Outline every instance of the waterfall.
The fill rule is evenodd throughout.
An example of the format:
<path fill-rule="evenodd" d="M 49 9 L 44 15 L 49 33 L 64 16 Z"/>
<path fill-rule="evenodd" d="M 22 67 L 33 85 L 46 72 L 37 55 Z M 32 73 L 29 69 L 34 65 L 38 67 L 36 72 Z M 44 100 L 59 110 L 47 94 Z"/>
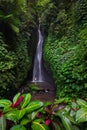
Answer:
<path fill-rule="evenodd" d="M 38 36 L 39 34 L 38 42 L 36 50 L 36 53 L 34 61 L 33 74 L 33 81 L 31 82 L 42 82 L 43 80 L 43 76 L 42 72 L 43 74 L 42 69 L 42 51 L 43 37 L 41 33 L 40 26 L 39 24 L 38 31 Z"/>

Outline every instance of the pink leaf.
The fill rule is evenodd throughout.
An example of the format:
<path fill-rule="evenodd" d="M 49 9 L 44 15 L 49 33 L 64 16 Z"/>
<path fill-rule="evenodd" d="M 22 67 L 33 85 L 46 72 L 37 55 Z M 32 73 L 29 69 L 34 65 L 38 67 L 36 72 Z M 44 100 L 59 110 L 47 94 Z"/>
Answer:
<path fill-rule="evenodd" d="M 14 108 L 18 106 L 19 106 L 23 99 L 23 96 L 20 96 L 16 102 L 16 103 L 11 104 L 10 108 L 11 107 Z"/>

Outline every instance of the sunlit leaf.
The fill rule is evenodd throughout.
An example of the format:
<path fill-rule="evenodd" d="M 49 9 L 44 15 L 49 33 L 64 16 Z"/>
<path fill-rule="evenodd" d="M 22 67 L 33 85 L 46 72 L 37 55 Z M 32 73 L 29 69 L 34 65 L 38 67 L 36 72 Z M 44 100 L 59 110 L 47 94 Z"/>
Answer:
<path fill-rule="evenodd" d="M 31 98 L 31 94 L 26 94 L 24 97 L 24 98 L 21 104 L 21 108 L 22 108 L 26 107 L 29 103 Z"/>
<path fill-rule="evenodd" d="M 32 130 L 49 130 L 49 127 L 44 124 L 40 124 L 39 122 L 33 121 L 31 128 L 32 126 Z"/>
<path fill-rule="evenodd" d="M 13 103 L 16 103 L 21 94 L 19 93 L 15 95 L 13 99 Z"/>
<path fill-rule="evenodd" d="M 25 115 L 26 111 L 26 109 L 20 109 L 22 110 L 17 110 L 17 119 L 19 120 Z"/>
<path fill-rule="evenodd" d="M 76 120 L 78 123 L 87 121 L 87 109 L 86 108 L 82 108 L 78 110 L 76 114 Z"/>
<path fill-rule="evenodd" d="M 26 125 L 29 121 L 29 119 L 23 119 L 20 124 L 22 125 Z"/>
<path fill-rule="evenodd" d="M 83 107 L 87 108 L 87 102 L 81 99 L 79 99 L 77 100 L 78 106 L 79 104 L 82 108 Z"/>
<path fill-rule="evenodd" d="M 6 118 L 12 121 L 17 121 L 17 113 L 18 115 L 17 111 L 11 111 L 5 114 L 5 116 Z"/>
<path fill-rule="evenodd" d="M 26 106 L 26 111 L 29 112 L 35 111 L 36 110 L 42 107 L 43 106 L 43 102 L 37 101 L 32 101 L 32 103 L 31 101 L 27 107 Z"/>
<path fill-rule="evenodd" d="M 0 107 L 6 107 L 11 105 L 11 101 L 6 99 L 1 99 L 0 102 Z"/>

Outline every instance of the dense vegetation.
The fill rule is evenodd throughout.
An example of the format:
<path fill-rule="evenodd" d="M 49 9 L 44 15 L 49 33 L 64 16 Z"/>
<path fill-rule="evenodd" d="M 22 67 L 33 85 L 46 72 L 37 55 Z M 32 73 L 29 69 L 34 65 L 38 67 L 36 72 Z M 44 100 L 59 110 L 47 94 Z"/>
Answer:
<path fill-rule="evenodd" d="M 76 1 L 76 3 L 70 1 L 66 2 L 62 0 L 61 2 L 53 1 L 55 2 L 50 2 L 47 6 L 49 7 L 45 9 L 45 11 L 41 17 L 42 22 L 41 20 L 43 31 L 44 32 L 46 32 L 46 38 L 44 46 L 44 59 L 48 67 L 50 64 L 50 69 L 52 70 L 54 79 L 57 86 L 57 97 L 78 97 L 87 98 L 87 92 L 86 94 L 87 84 L 87 67 L 86 69 L 87 64 L 86 60 L 87 54 L 87 2 L 86 0 L 80 1 Z"/>
<path fill-rule="evenodd" d="M 29 49 L 30 45 L 29 41 L 30 41 L 29 22 L 29 11 L 28 9 L 26 0 L 1 0 L 0 3 L 0 96 L 5 96 L 9 94 L 10 95 L 14 93 L 14 89 L 16 91 L 21 84 L 27 76 L 28 72 L 30 69 L 31 61 Z"/>
<path fill-rule="evenodd" d="M 77 0 L 78 1 L 72 1 L 68 0 L 66 1 L 62 0 L 56 1 L 58 0 L 43 0 L 45 1 L 38 0 L 34 1 L 18 0 L 11 0 L 5 1 L 7 0 L 1 0 L 0 3 L 0 89 L 1 87 L 0 95 L 3 95 L 6 91 L 9 92 L 14 91 L 12 90 L 17 90 L 27 76 L 31 67 L 29 66 L 32 64 L 32 60 L 31 60 L 34 54 L 35 47 L 35 43 L 31 44 L 35 41 L 37 41 L 35 37 L 36 33 L 34 35 L 34 33 L 37 28 L 37 25 L 39 21 L 42 27 L 42 31 L 44 38 L 45 43 L 44 41 L 43 55 L 45 63 L 47 67 L 50 66 L 51 72 L 52 70 L 56 86 L 56 96 L 59 97 L 78 97 L 87 98 L 86 90 L 87 88 L 87 67 L 86 69 L 87 63 L 86 61 L 87 53 L 87 1 L 85 0 L 81 1 Z"/>
<path fill-rule="evenodd" d="M 35 130 L 81 130 L 87 130 L 87 0 L 0 0 L 0 130 Z M 16 94 L 19 90 L 22 84 L 26 79 L 28 75 L 31 75 L 31 71 L 33 67 L 33 63 L 38 35 L 37 32 L 38 25 L 40 22 L 42 33 L 44 37 L 43 54 L 44 63 L 48 70 L 52 72 L 55 81 L 56 91 L 56 98 L 53 103 L 49 102 L 33 101 L 32 100 L 31 94 L 41 91 L 38 85 L 27 84 L 23 90 L 26 91 L 30 91 L 30 93 L 20 93 Z M 15 97 L 12 96 L 16 93 Z"/>
<path fill-rule="evenodd" d="M 82 129 L 87 130 L 87 115 L 86 117 L 87 111 L 87 102 L 81 99 L 74 100 L 70 100 L 66 98 L 63 98 L 59 100 L 55 100 L 54 103 L 51 104 L 51 102 L 42 102 L 37 100 L 33 101 L 29 100 L 31 99 L 31 94 L 29 93 L 20 95 L 22 94 L 19 93 L 14 96 L 12 101 L 11 101 L 7 99 L 1 99 L 0 102 L 0 130 L 39 130 L 37 129 L 44 130 L 84 130 Z"/>

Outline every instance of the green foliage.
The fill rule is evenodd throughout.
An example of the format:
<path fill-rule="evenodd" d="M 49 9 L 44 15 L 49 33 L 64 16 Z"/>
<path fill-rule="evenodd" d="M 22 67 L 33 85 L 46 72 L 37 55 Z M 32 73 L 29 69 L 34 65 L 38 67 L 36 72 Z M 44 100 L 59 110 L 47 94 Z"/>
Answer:
<path fill-rule="evenodd" d="M 21 129 L 25 130 L 26 128 L 26 126 L 29 122 L 30 126 L 32 121 L 32 124 L 36 124 L 34 123 L 37 122 L 37 124 L 36 128 L 38 125 L 42 127 L 42 125 L 45 130 L 46 127 L 46 130 L 47 130 L 48 127 L 43 123 L 43 125 L 42 124 L 41 126 L 40 121 L 38 121 L 34 120 L 37 113 L 38 110 L 39 112 L 39 110 L 43 105 L 43 103 L 39 101 L 30 101 L 31 97 L 31 95 L 30 94 L 26 94 L 20 95 L 20 93 L 18 93 L 18 95 L 17 93 L 13 99 L 13 102 L 12 102 L 9 100 L 5 99 L 1 99 L 0 102 L 0 111 L 1 109 L 0 113 L 1 111 L 0 115 L 1 113 L 0 120 L 0 129 L 2 126 L 2 120 L 5 124 L 7 122 L 6 121 L 5 119 L 7 119 L 13 122 L 11 128 L 12 130 Z M 4 130 L 5 125 L 4 126 L 2 130 Z M 34 125 L 31 127 L 35 127 Z M 34 113 L 35 110 L 35 115 Z M 16 126 L 15 124 L 16 121 Z"/>
<path fill-rule="evenodd" d="M 22 83 L 27 76 L 28 72 L 30 68 L 31 61 L 28 42 L 30 39 L 30 34 L 28 29 L 27 29 L 29 22 L 28 18 L 29 18 L 27 5 L 26 0 L 5 0 L 1 0 L 0 3 L 0 91 L 0 96 L 8 96 L 10 92 L 10 95 L 16 91 L 18 86 Z"/>
<path fill-rule="evenodd" d="M 55 3 L 49 3 L 45 6 L 44 11 L 44 13 L 42 13 L 41 12 L 40 21 L 42 27 L 42 31 L 45 37 L 48 35 L 50 26 L 53 26 L 51 25 L 50 25 L 54 20 L 57 15 L 56 12 L 57 14 L 56 10 L 57 12 L 57 7 L 53 4 Z M 43 12 L 43 10 L 41 11 Z"/>
<path fill-rule="evenodd" d="M 16 129 L 21 130 L 27 130 L 24 126 L 18 125 L 14 126 L 9 130 L 18 130 Z"/>
<path fill-rule="evenodd" d="M 86 33 L 84 33 L 84 35 L 82 39 L 81 40 L 81 35 L 79 34 L 80 35 L 79 42 L 76 46 L 72 45 L 72 41 L 69 40 L 71 39 L 64 39 L 56 40 L 52 38 L 48 38 L 48 39 L 45 44 L 44 49 L 44 58 L 47 63 L 48 61 L 48 64 L 53 72 L 53 76 L 55 80 L 55 82 L 57 86 L 57 95 L 60 97 L 78 97 L 87 97 L 86 90 L 86 71 L 87 73 L 86 65 L 87 67 L 86 58 L 87 54 L 86 47 L 87 42 L 85 38 L 86 38 Z M 86 32 L 86 29 L 84 29 L 84 32 Z M 82 92 L 83 90 L 83 94 Z"/>
<path fill-rule="evenodd" d="M 87 2 L 85 0 L 83 1 L 76 1 L 76 3 L 68 1 L 68 2 L 61 0 L 63 1 L 54 1 L 48 5 L 52 4 L 52 8 L 50 9 L 54 9 L 54 16 L 52 11 L 51 13 L 50 10 L 49 5 L 48 7 L 46 10 L 48 10 L 48 14 L 44 12 L 42 16 L 42 18 L 44 19 L 45 23 L 45 27 L 43 23 L 42 24 L 42 29 L 46 35 L 46 38 L 44 46 L 44 54 L 43 54 L 45 62 L 48 68 L 50 65 L 50 68 L 53 73 L 54 80 L 57 87 L 57 91 L 56 95 L 59 97 L 81 97 L 85 98 L 87 97 L 86 90 L 86 84 L 87 74 L 86 76 L 87 71 L 86 67 L 87 65 L 86 61 L 87 51 L 87 32 L 86 11 L 86 6 Z M 66 7 L 65 3 L 67 3 L 67 6 L 69 7 Z M 81 8 L 81 9 L 79 12 L 78 9 Z M 76 43 L 76 46 L 73 45 Z M 79 16 L 77 15 L 75 14 L 79 14 Z M 44 16 L 45 14 L 45 17 L 43 17 Z M 81 16 L 80 14 L 81 12 Z M 79 20 L 80 18 L 80 22 Z M 77 24 L 78 22 L 78 26 Z M 82 92 L 83 90 L 83 94 Z"/>
<path fill-rule="evenodd" d="M 46 4 L 50 2 L 50 0 L 46 0 L 42 1 L 43 0 L 38 0 L 37 2 L 37 6 L 46 6 Z"/>
<path fill-rule="evenodd" d="M 87 120 L 87 102 L 81 99 L 78 99 L 77 102 L 80 107 L 80 108 L 76 113 L 76 121 L 79 123 L 86 122 Z"/>
<path fill-rule="evenodd" d="M 67 29 L 67 25 L 68 23 L 66 11 L 63 9 L 61 10 L 60 10 L 58 14 L 56 19 L 53 21 L 52 22 L 50 25 L 49 31 L 49 35 L 52 35 L 50 36 L 54 35 L 56 38 L 57 36 L 60 37 L 66 33 Z M 54 29 L 53 30 L 53 28 L 54 28 Z M 60 32 L 60 30 L 61 30 L 61 31 Z"/>
<path fill-rule="evenodd" d="M 14 52 L 10 51 L 8 51 L 8 46 L 4 43 L 2 35 L 1 34 L 0 41 L 0 62 L 1 60 L 0 65 L 0 87 L 1 91 L 0 92 L 0 96 L 2 95 L 3 97 L 3 95 L 7 96 L 8 95 L 8 91 L 9 93 L 11 89 L 13 92 L 16 88 L 17 90 L 17 86 L 20 85 L 27 76 L 27 74 L 30 68 L 30 61 L 31 61 L 30 59 L 28 50 L 27 45 L 27 38 L 26 41 L 24 36 L 22 37 L 21 35 L 21 38 L 19 37 L 17 48 Z M 26 66 L 28 66 L 27 68 L 26 70 Z M 7 95 L 5 94 L 7 91 Z"/>
<path fill-rule="evenodd" d="M 15 76 L 14 78 L 14 74 L 12 70 L 16 65 L 16 57 L 14 52 L 8 51 L 8 47 L 5 43 L 3 39 L 3 37 L 4 36 L 0 35 L 0 87 L 1 91 L 0 92 L 0 96 L 2 96 L 6 94 L 5 92 L 9 91 L 10 87 L 10 85 L 14 82 Z"/>
<path fill-rule="evenodd" d="M 25 35 L 21 34 L 19 37 L 19 38 L 16 44 L 17 44 L 17 48 L 15 52 L 15 53 L 17 57 L 17 62 L 16 60 L 17 66 L 15 67 L 15 71 L 16 81 L 18 84 L 19 86 L 20 84 L 20 82 L 21 84 L 26 77 L 27 77 L 29 69 L 30 69 L 30 66 L 31 62 L 30 64 L 31 59 L 29 55 L 29 52 L 27 42 L 27 37 L 26 39 Z"/>
<path fill-rule="evenodd" d="M 5 99 L 1 99 L 0 102 L 1 106 L 0 107 L 0 126 L 1 130 L 3 130 L 7 129 L 6 126 L 6 121 L 7 119 L 10 123 L 9 127 L 7 127 L 11 130 L 23 129 L 24 130 L 38 130 L 38 128 L 41 130 L 78 130 L 82 130 L 84 126 L 82 123 L 86 123 L 84 122 L 87 121 L 86 117 L 87 111 L 87 102 L 81 99 L 77 99 L 76 101 L 72 100 L 62 99 L 56 99 L 56 102 L 52 103 L 52 104 L 48 102 L 43 103 L 43 102 L 36 100 L 38 101 L 31 101 L 31 94 L 27 93 L 28 94 L 22 94 L 22 95 L 19 93 L 14 96 L 13 101 L 12 101 Z M 67 100 L 67 104 L 66 102 Z M 4 123 L 4 127 L 3 125 Z M 86 130 L 85 128 L 84 130 Z"/>
<path fill-rule="evenodd" d="M 78 0 L 76 4 L 76 22 L 77 20 L 78 24 L 80 23 L 84 23 L 85 20 L 86 22 L 87 18 L 87 1 L 86 0 L 80 1 Z"/>
<path fill-rule="evenodd" d="M 40 18 L 40 22 L 42 26 L 42 31 L 45 37 L 49 36 L 47 35 L 53 36 L 57 38 L 59 38 L 64 35 L 68 35 L 66 34 L 71 30 L 70 28 L 70 24 L 72 21 L 72 19 L 70 18 L 72 15 L 71 13 L 70 15 L 71 7 L 71 2 L 69 1 L 70 2 L 65 1 L 61 0 L 63 1 L 52 1 L 46 5 L 45 6 L 43 10 L 42 8 L 42 13 Z"/>
<path fill-rule="evenodd" d="M 9 1 L 6 0 L 5 1 L 1 0 L 0 3 L 1 7 L 0 5 L 0 25 L 2 25 L 1 28 L 0 28 L 3 33 L 8 33 L 8 27 L 10 31 L 11 31 L 11 30 L 17 34 L 18 32 L 19 34 L 19 29 L 20 31 L 19 27 L 21 24 L 20 16 L 21 17 L 23 17 L 19 15 L 22 13 L 22 14 L 26 14 L 25 13 L 27 10 L 26 6 L 27 8 L 26 0 L 20 0 L 22 1 L 18 0 L 15 0 L 17 1 L 13 0 L 12 1 L 8 0 Z"/>
<path fill-rule="evenodd" d="M 49 130 L 49 127 L 44 124 L 42 124 L 40 120 L 35 120 L 32 124 L 31 128 L 32 126 L 32 130 L 39 130 L 37 129 L 44 130 Z"/>

